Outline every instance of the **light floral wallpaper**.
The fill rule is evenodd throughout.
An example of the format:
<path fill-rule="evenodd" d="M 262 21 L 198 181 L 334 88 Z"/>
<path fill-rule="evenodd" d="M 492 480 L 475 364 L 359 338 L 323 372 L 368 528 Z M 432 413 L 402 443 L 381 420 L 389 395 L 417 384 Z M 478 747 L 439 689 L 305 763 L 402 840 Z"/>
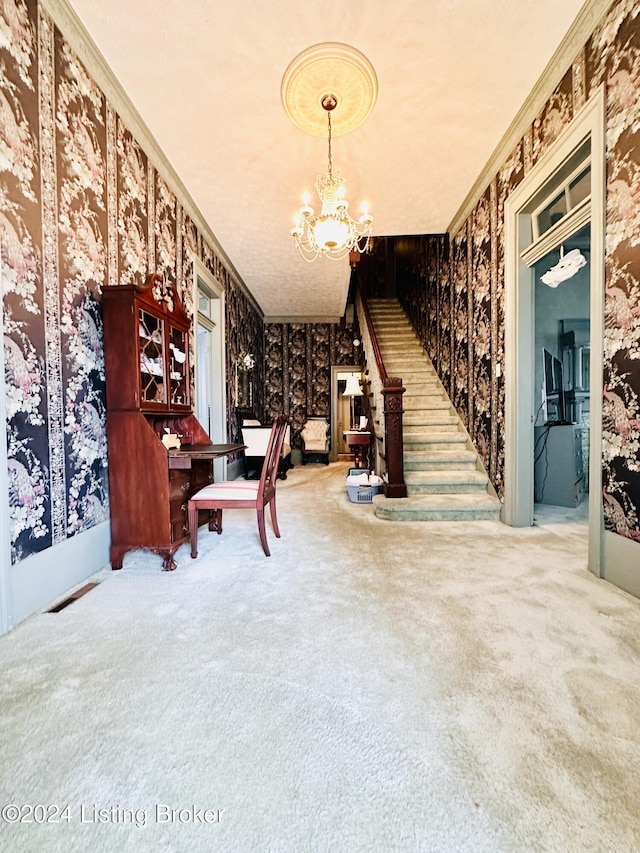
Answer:
<path fill-rule="evenodd" d="M 263 336 L 262 319 L 245 292 L 236 285 L 183 206 L 36 0 L 8 0 L 0 5 L 0 235 L 2 266 L 10 521 L 13 563 L 109 519 L 105 385 L 100 298 L 102 285 L 144 281 L 150 272 L 159 272 L 175 283 L 188 312 L 192 314 L 193 254 L 202 260 L 226 291 L 228 342 L 228 376 L 240 349 L 256 353 L 259 389 L 262 394 Z"/>

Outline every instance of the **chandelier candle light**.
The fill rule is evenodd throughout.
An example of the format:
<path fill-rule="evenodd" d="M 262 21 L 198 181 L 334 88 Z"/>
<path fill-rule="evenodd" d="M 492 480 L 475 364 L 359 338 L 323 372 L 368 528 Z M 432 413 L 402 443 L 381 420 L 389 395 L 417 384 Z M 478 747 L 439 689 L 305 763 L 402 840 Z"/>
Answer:
<path fill-rule="evenodd" d="M 318 176 L 315 185 L 321 204 L 320 214 L 316 216 L 311 206 L 309 193 L 304 193 L 303 204 L 295 215 L 291 233 L 300 252 L 304 259 L 311 263 L 321 256 L 336 260 L 344 259 L 351 251 L 366 252 L 371 234 L 373 218 L 369 212 L 367 202 L 362 202 L 362 214 L 357 223 L 348 213 L 349 204 L 345 197 L 346 185 L 345 181 L 338 172 L 333 173 L 331 144 L 332 140 L 331 113 L 336 107 L 338 102 L 336 96 L 328 94 L 322 98 L 321 105 L 327 111 L 328 127 L 328 169 L 326 174 Z"/>

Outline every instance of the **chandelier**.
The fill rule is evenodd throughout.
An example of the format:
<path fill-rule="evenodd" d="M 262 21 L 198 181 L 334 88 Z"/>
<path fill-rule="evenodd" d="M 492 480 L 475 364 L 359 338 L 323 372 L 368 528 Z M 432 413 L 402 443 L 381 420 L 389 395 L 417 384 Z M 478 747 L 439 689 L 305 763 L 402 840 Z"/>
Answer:
<path fill-rule="evenodd" d="M 336 107 L 338 102 L 336 96 L 329 94 L 322 97 L 321 106 L 327 111 L 328 129 L 328 168 L 326 174 L 318 176 L 315 185 L 321 204 L 320 214 L 316 216 L 310 204 L 310 197 L 308 193 L 303 194 L 303 204 L 294 216 L 294 225 L 290 232 L 303 258 L 309 262 L 313 262 L 322 255 L 332 260 L 341 260 L 354 251 L 362 253 L 368 249 L 371 234 L 373 218 L 369 212 L 367 202 L 362 202 L 362 214 L 357 222 L 348 213 L 349 204 L 345 196 L 346 182 L 338 172 L 333 173 L 331 144 L 332 138 L 331 113 Z"/>

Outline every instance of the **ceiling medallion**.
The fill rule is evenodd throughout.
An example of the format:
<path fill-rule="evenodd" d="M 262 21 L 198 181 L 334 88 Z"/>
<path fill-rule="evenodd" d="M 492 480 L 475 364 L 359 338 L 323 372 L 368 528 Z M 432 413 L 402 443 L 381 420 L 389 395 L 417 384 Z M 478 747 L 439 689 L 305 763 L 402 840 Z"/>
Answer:
<path fill-rule="evenodd" d="M 332 114 L 332 132 L 334 136 L 341 136 L 354 130 L 367 118 L 376 101 L 378 89 L 377 76 L 369 60 L 359 51 L 348 45 L 335 42 L 327 42 L 312 46 L 298 54 L 290 64 L 284 74 L 281 86 L 281 99 L 286 113 L 295 125 L 310 135 L 321 137 L 327 133 L 326 114 L 322 106 L 323 99 L 330 92 L 338 102 Z"/>
<path fill-rule="evenodd" d="M 294 216 L 294 224 L 290 232 L 300 253 L 305 260 L 312 262 L 321 257 L 337 260 L 368 250 L 373 220 L 366 203 L 362 203 L 362 214 L 356 222 L 348 212 L 349 204 L 346 198 L 346 183 L 339 172 L 333 170 L 332 153 L 332 136 L 345 134 L 357 128 L 371 112 L 377 96 L 377 78 L 373 68 L 365 56 L 350 46 L 338 43 L 322 43 L 309 48 L 297 56 L 285 71 L 281 86 L 281 98 L 286 113 L 299 128 L 313 136 L 323 136 L 326 128 L 328 139 L 328 168 L 326 174 L 318 176 L 315 185 L 321 205 L 320 212 L 316 215 L 307 192 L 303 196 L 303 204 Z"/>

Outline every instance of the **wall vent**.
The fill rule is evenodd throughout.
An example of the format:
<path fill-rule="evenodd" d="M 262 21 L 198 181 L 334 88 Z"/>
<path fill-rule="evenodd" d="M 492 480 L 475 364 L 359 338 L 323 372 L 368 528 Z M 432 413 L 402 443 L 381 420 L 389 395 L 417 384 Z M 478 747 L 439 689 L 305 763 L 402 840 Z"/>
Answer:
<path fill-rule="evenodd" d="M 46 612 L 51 613 L 58 613 L 83 596 L 94 588 L 99 585 L 96 581 L 85 585 L 60 602 L 55 605 Z"/>

